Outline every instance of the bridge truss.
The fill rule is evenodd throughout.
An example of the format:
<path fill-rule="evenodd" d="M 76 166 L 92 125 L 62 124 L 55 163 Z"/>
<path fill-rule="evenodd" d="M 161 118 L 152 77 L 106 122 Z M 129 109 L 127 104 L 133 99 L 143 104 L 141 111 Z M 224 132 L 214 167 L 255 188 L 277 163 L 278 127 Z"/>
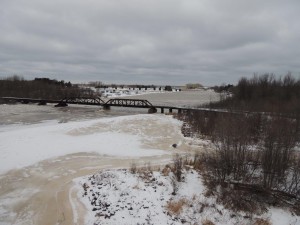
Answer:
<path fill-rule="evenodd" d="M 91 105 L 103 105 L 106 103 L 99 97 L 69 97 L 64 99 L 60 101 L 67 104 L 74 104 Z"/>
<path fill-rule="evenodd" d="M 110 99 L 103 105 L 110 106 L 128 107 L 143 108 L 151 108 L 155 107 L 147 100 L 133 99 Z"/>

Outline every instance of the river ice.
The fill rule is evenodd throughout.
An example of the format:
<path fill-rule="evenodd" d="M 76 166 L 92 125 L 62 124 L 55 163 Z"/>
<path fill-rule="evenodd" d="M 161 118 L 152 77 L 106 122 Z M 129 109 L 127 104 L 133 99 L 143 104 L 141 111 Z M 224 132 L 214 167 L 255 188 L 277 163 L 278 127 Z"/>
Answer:
<path fill-rule="evenodd" d="M 133 157 L 150 156 L 168 154 L 167 149 L 160 149 L 156 145 L 151 146 L 150 142 L 156 139 L 171 138 L 172 134 L 176 129 L 180 130 L 180 123 L 169 116 L 155 114 L 157 115 L 146 115 L 124 116 L 75 122 L 61 123 L 54 121 L 47 121 L 39 124 L 2 126 L 0 128 L 0 152 L 1 156 L 0 161 L 0 173 L 13 169 L 25 167 L 43 160 L 68 154 L 82 152 L 91 152 L 103 155 L 126 157 Z M 151 135 L 150 127 L 165 123 L 169 124 L 173 127 L 169 131 Z M 170 141 L 169 145 L 174 144 Z M 145 133 L 149 131 L 150 135 Z"/>

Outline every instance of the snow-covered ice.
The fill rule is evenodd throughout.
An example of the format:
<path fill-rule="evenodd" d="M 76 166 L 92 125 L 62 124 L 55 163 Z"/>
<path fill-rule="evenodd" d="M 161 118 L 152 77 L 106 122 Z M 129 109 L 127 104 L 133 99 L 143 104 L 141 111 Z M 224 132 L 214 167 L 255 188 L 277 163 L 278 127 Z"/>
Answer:
<path fill-rule="evenodd" d="M 93 152 L 105 155 L 127 157 L 134 157 L 151 156 L 169 154 L 169 152 L 150 146 L 146 146 L 141 142 L 157 138 L 154 136 L 148 136 L 143 133 L 143 127 L 140 123 L 145 123 L 144 127 L 152 125 L 146 121 L 153 121 L 154 125 L 159 124 L 168 123 L 172 124 L 177 128 L 181 127 L 179 122 L 169 116 L 157 114 L 155 115 L 142 114 L 131 116 L 123 116 L 111 118 L 104 118 L 77 122 L 61 123 L 57 123 L 57 121 L 47 121 L 43 123 L 30 125 L 9 125 L 0 127 L 0 173 L 13 169 L 24 167 L 38 162 L 47 159 L 73 153 L 84 152 Z"/>

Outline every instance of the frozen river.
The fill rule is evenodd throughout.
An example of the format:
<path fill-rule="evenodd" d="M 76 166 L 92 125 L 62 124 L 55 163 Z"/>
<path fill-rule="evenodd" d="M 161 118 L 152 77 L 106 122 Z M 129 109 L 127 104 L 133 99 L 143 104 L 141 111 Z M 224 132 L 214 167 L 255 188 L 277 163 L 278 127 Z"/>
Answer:
<path fill-rule="evenodd" d="M 100 169 L 109 168 L 129 167 L 132 162 L 143 165 L 149 162 L 154 166 L 172 161 L 172 155 L 176 153 L 191 153 L 196 150 L 191 144 L 191 140 L 184 138 L 180 133 L 181 122 L 162 114 L 146 114 L 146 110 L 136 110 L 113 108 L 108 112 L 96 107 L 79 107 L 55 108 L 51 105 L 44 106 L 28 105 L 0 105 L 0 224 L 83 224 L 85 209 L 75 197 L 77 191 L 73 188 L 72 180 L 77 177 L 93 173 Z M 201 91 L 197 92 L 184 92 L 152 94 L 137 97 L 147 99 L 154 104 L 167 104 L 196 106 L 217 99 L 218 95 L 210 91 Z M 179 146 L 175 149 L 171 146 L 175 143 Z M 74 214 L 79 219 L 74 221 Z"/>

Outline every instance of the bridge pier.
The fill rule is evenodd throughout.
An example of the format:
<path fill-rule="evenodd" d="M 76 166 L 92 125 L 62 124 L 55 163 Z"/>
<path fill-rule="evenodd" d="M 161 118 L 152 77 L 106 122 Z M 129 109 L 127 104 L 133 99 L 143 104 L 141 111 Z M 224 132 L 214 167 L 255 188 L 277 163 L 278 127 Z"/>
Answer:
<path fill-rule="evenodd" d="M 106 110 L 110 110 L 110 106 L 108 105 L 103 105 L 103 109 Z"/>
<path fill-rule="evenodd" d="M 158 110 L 154 107 L 150 107 L 152 108 L 149 108 L 148 113 L 156 113 L 157 111 Z"/>
<path fill-rule="evenodd" d="M 43 100 L 39 102 L 38 105 L 47 105 L 47 102 Z"/>
<path fill-rule="evenodd" d="M 170 108 L 169 109 L 169 113 L 172 113 L 172 110 L 174 109 Z"/>
<path fill-rule="evenodd" d="M 161 111 L 161 113 L 164 113 L 164 108 L 162 106 Z"/>
<path fill-rule="evenodd" d="M 181 114 L 182 113 L 182 109 L 179 108 L 178 110 L 178 114 Z"/>
<path fill-rule="evenodd" d="M 59 102 L 59 103 L 54 106 L 57 107 L 65 107 L 69 105 L 65 102 Z"/>

